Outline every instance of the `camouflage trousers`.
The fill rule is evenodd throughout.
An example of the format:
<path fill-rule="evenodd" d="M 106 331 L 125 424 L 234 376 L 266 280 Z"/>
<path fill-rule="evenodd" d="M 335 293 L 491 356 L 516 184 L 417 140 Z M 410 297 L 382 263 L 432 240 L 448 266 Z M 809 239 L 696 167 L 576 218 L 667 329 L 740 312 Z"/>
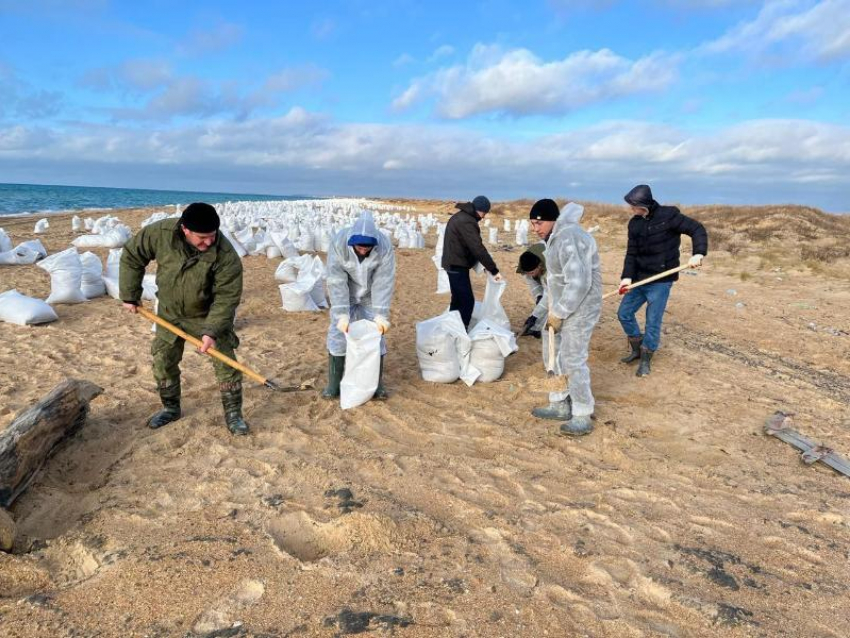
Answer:
<path fill-rule="evenodd" d="M 153 375 L 159 387 L 166 387 L 180 381 L 180 364 L 184 352 L 185 340 L 157 325 L 156 333 L 151 350 L 153 361 Z M 217 381 L 221 384 L 226 383 L 239 383 L 242 378 L 242 373 L 226 365 L 215 358 L 209 357 L 212 363 Z M 235 360 L 235 350 L 239 344 L 239 340 L 235 333 L 231 330 L 220 335 L 216 340 L 215 348 L 223 354 Z M 201 337 L 202 323 L 193 321 L 175 319 L 168 316 L 169 321 L 192 336 Z"/>

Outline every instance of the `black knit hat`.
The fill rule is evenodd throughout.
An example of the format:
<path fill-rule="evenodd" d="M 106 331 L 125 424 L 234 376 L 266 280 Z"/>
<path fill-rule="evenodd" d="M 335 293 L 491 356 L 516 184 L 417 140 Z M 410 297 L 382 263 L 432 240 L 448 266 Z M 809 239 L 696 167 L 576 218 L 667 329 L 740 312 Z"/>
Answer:
<path fill-rule="evenodd" d="M 189 205 L 185 208 L 180 218 L 180 222 L 187 230 L 198 233 L 212 233 L 217 231 L 220 226 L 220 220 L 215 209 L 211 204 L 197 202 Z"/>
<path fill-rule="evenodd" d="M 489 212 L 491 208 L 491 204 L 489 200 L 486 196 L 481 195 L 476 197 L 471 201 L 476 211 L 480 212 L 485 214 Z"/>
<path fill-rule="evenodd" d="M 551 199 L 540 199 L 532 207 L 529 214 L 529 219 L 533 220 L 548 221 L 555 221 L 558 219 L 560 212 L 559 208 L 556 202 Z"/>
<path fill-rule="evenodd" d="M 541 263 L 541 259 L 535 254 L 529 251 L 525 251 L 520 255 L 519 260 L 518 268 L 517 272 L 524 273 L 529 273 L 538 267 Z"/>
<path fill-rule="evenodd" d="M 654 201 L 650 186 L 643 184 L 634 187 L 624 196 L 624 200 L 630 205 L 650 209 L 653 207 Z"/>

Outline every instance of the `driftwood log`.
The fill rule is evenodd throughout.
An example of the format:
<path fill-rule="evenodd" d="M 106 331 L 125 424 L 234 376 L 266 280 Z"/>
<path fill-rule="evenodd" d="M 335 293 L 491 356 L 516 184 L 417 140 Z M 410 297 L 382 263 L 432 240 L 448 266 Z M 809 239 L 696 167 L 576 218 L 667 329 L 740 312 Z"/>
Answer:
<path fill-rule="evenodd" d="M 84 423 L 88 413 L 90 401 L 102 393 L 103 389 L 87 381 L 81 380 L 66 380 L 57 386 L 34 406 L 19 413 L 9 426 L 0 433 L 0 507 L 8 507 L 28 486 L 59 443 L 77 431 Z"/>

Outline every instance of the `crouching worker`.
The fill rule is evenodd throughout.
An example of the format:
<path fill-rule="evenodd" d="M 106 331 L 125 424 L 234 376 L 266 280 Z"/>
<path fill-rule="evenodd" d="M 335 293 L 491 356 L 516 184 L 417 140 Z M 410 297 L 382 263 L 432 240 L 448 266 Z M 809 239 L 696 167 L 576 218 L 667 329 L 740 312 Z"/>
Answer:
<path fill-rule="evenodd" d="M 595 404 L 591 389 L 590 372 L 587 362 L 590 338 L 601 313 L 602 299 L 602 282 L 599 256 L 594 238 L 579 226 L 584 207 L 570 202 L 559 212 L 553 200 L 540 200 L 532 209 L 531 222 L 539 236 L 546 240 L 546 265 L 545 294 L 541 304 L 546 304 L 547 310 L 546 329 L 551 326 L 556 334 L 556 360 L 554 368 L 557 373 L 568 377 L 568 384 L 564 391 L 550 393 L 548 407 L 534 409 L 532 413 L 535 417 L 561 421 L 560 432 L 567 435 L 585 435 L 593 430 L 592 420 Z M 544 349 L 549 344 L 544 340 Z"/>
<path fill-rule="evenodd" d="M 239 341 L 234 331 L 235 312 L 242 295 L 242 262 L 229 241 L 219 233 L 220 220 L 213 206 L 205 203 L 194 203 L 185 208 L 180 219 L 167 219 L 147 225 L 124 246 L 120 264 L 120 296 L 128 312 L 135 313 L 142 295 L 142 282 L 146 267 L 152 260 L 157 262 L 156 283 L 158 287 L 158 315 L 187 333 L 201 339 L 203 345 L 199 350 L 204 354 L 212 347 L 234 360 Z M 146 425 L 152 428 L 159 428 L 181 417 L 181 386 L 179 365 L 183 355 L 185 341 L 158 325 L 152 347 L 153 371 L 163 408 L 150 417 Z M 242 415 L 242 373 L 211 357 L 221 394 L 226 424 L 232 435 L 245 435 L 250 430 Z"/>
<path fill-rule="evenodd" d="M 374 321 L 383 336 L 391 326 L 388 319 L 394 290 L 396 270 L 394 250 L 390 241 L 375 225 L 371 213 L 365 212 L 353 225 L 338 232 L 332 240 L 327 259 L 327 285 L 331 306 L 327 345 L 329 356 L 328 383 L 321 395 L 327 399 L 339 397 L 341 381 L 345 365 L 346 343 L 345 335 L 351 322 L 362 319 Z M 383 383 L 384 359 L 386 352 L 386 342 L 381 337 L 381 360 L 379 382 L 374 395 L 375 399 L 386 399 L 388 395 Z"/>
<path fill-rule="evenodd" d="M 525 281 L 535 305 L 531 315 L 526 320 L 519 336 L 532 336 L 539 339 L 541 335 L 539 324 L 541 317 L 545 318 L 545 311 L 541 304 L 543 298 L 546 267 L 544 252 L 546 247 L 544 242 L 537 242 L 520 255 L 516 272 L 523 275 Z"/>

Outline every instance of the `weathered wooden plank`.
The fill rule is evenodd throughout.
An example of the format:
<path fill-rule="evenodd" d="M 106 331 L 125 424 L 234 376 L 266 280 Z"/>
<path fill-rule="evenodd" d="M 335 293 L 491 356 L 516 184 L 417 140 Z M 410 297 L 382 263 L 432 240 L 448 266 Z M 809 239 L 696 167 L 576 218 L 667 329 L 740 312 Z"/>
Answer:
<path fill-rule="evenodd" d="M 59 443 L 77 431 L 85 421 L 91 400 L 102 393 L 103 389 L 87 381 L 81 380 L 66 380 L 58 385 L 34 406 L 19 413 L 9 426 L 0 433 L 0 507 L 8 507 L 28 486 Z"/>

